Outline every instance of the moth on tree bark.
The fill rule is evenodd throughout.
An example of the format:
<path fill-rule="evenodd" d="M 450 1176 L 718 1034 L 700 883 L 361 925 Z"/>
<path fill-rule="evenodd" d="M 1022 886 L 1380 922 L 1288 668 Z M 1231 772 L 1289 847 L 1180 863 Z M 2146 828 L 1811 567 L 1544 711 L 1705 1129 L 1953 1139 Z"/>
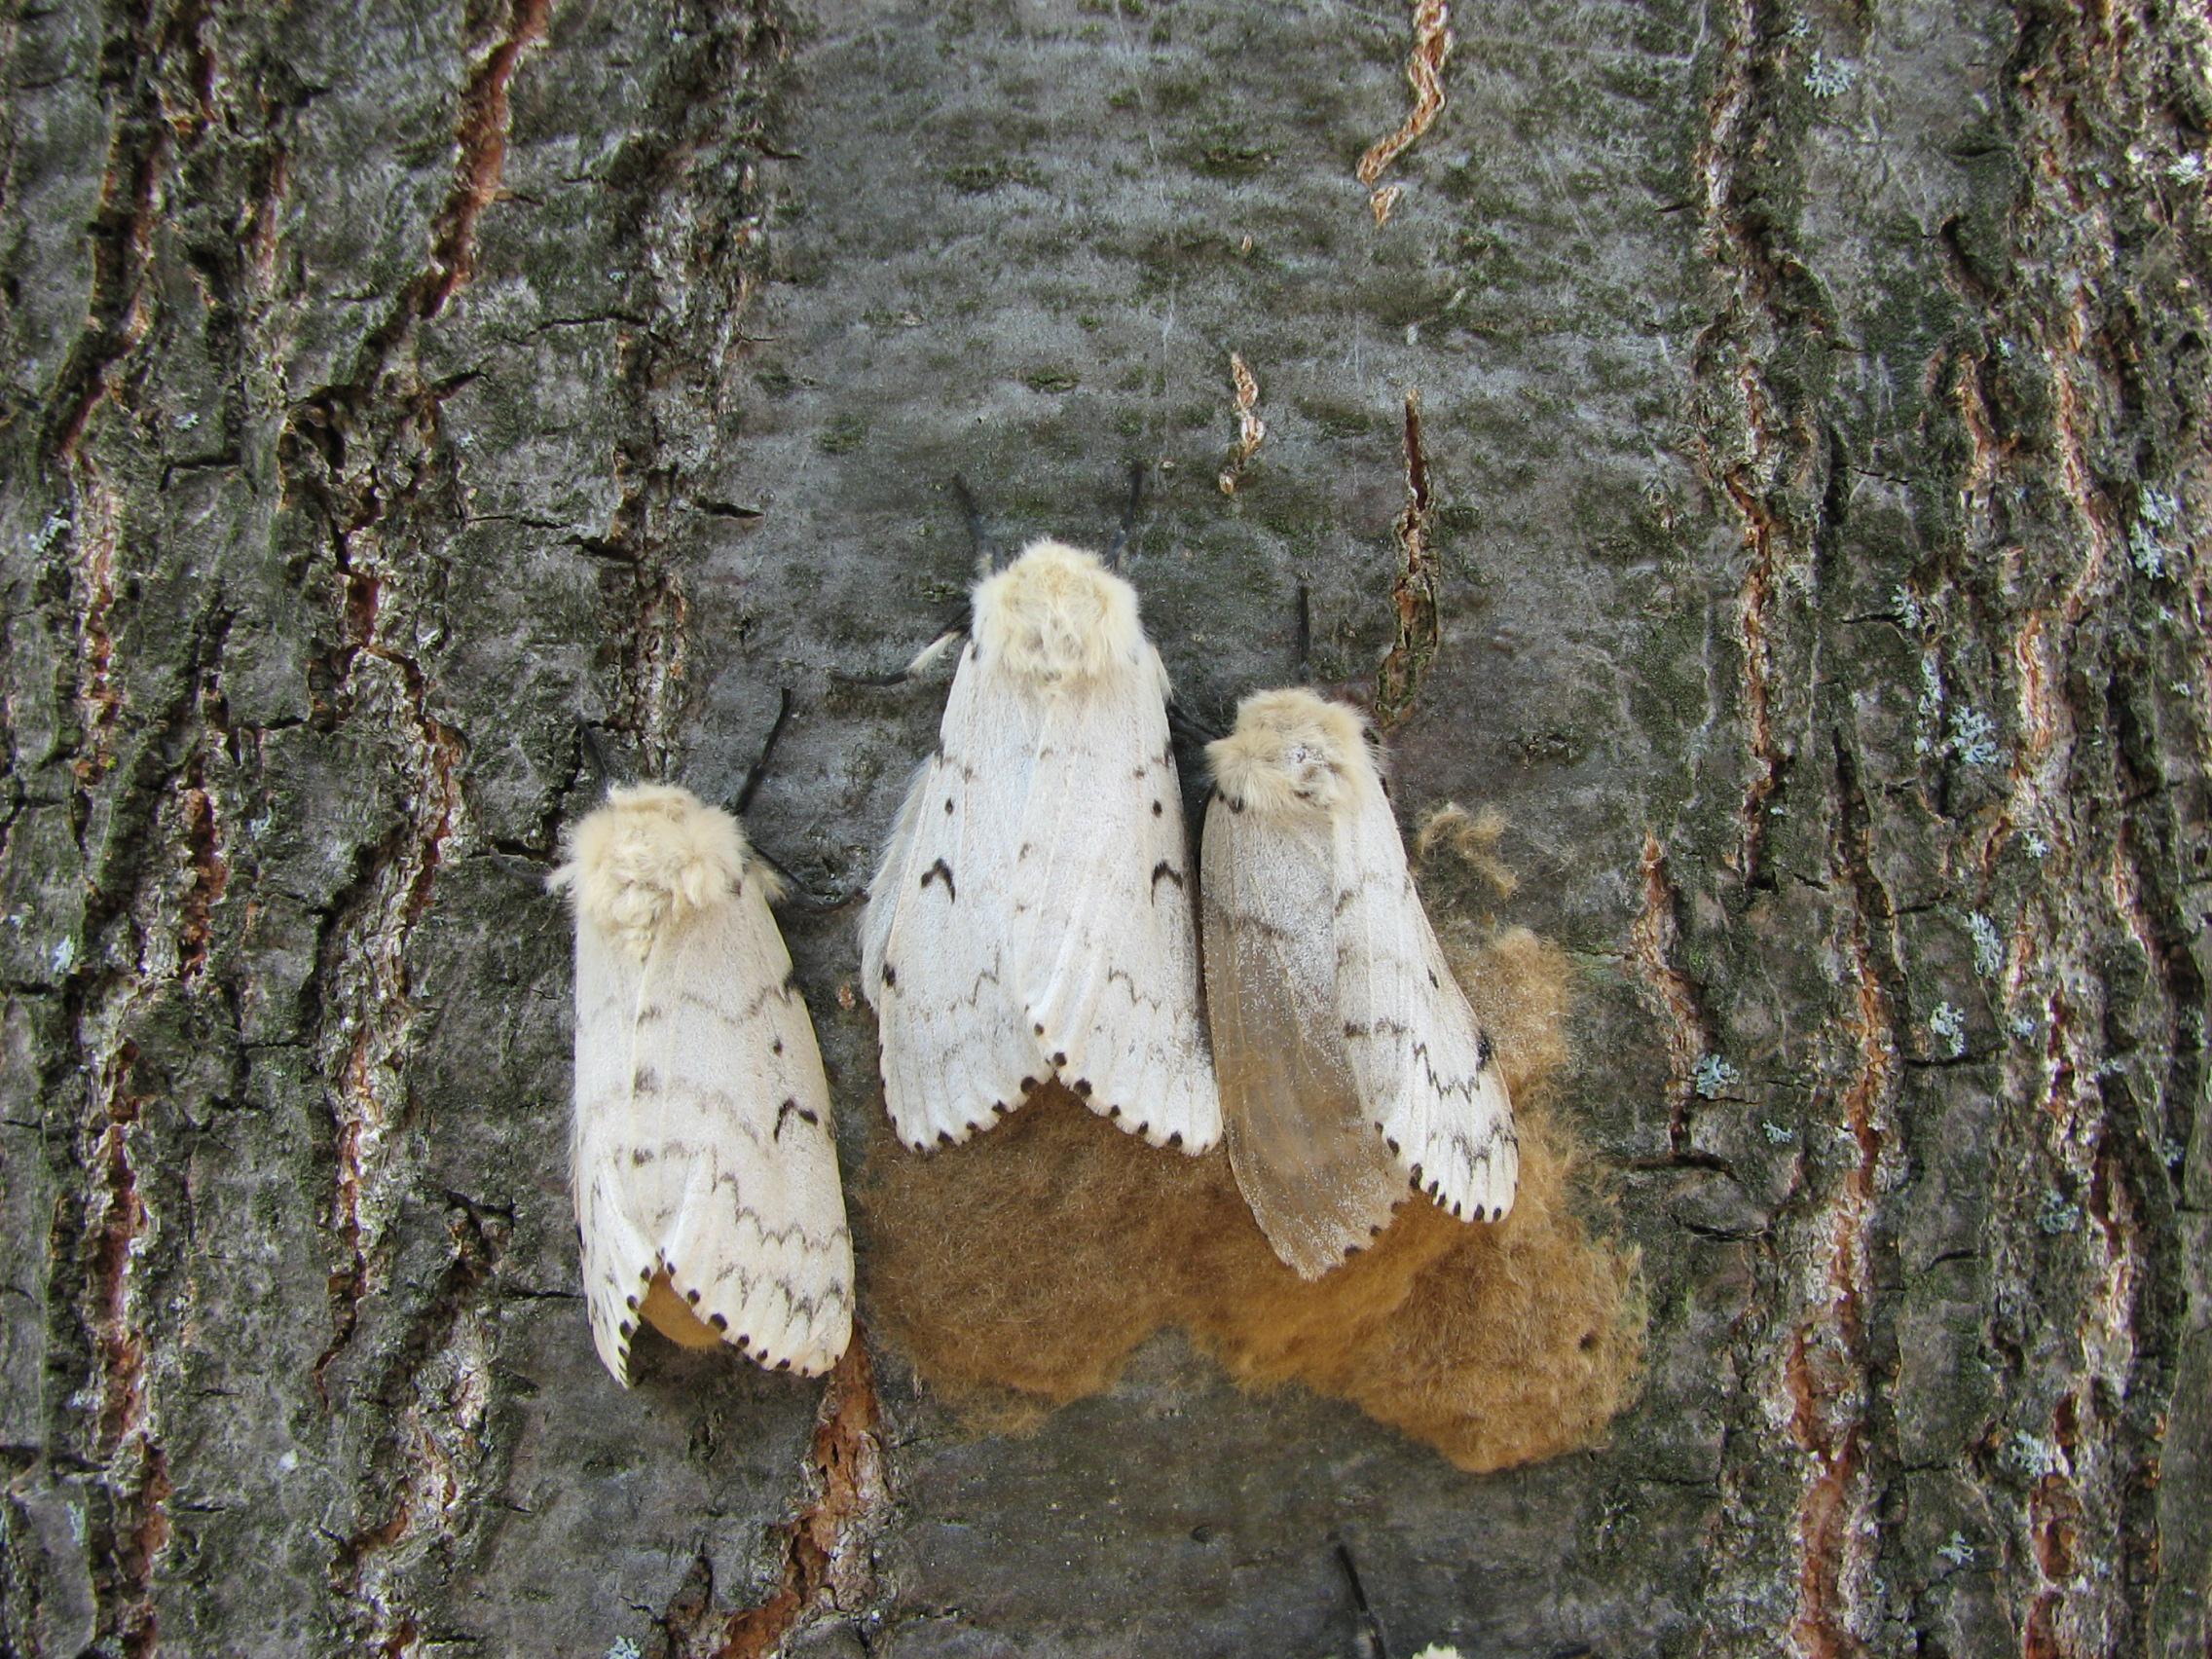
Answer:
<path fill-rule="evenodd" d="M 1322 1536 L 1345 1530 L 1394 1644 L 1480 1651 L 2202 1652 L 2212 1554 L 2204 1247 L 2205 774 L 2206 46 L 2187 8 L 1602 6 L 1322 9 L 1251 4 L 841 9 L 835 20 L 639 3 L 304 8 L 66 0 L 6 20 L 0 538 L 7 793 L 0 802 L 0 1645 L 26 1652 L 571 1651 L 837 1650 L 871 1616 L 895 1649 L 1081 1652 L 1109 1598 L 1145 1652 L 1341 1652 L 1357 1627 Z M 591 721 L 706 790 L 737 777 L 777 684 L 816 706 L 754 827 L 823 890 L 862 883 L 939 711 L 806 678 L 873 655 L 964 580 L 930 483 L 965 467 L 1026 523 L 1103 498 L 1101 461 L 1135 453 L 1156 464 L 1140 556 L 1148 630 L 1180 692 L 1214 709 L 1282 676 L 1289 595 L 1310 586 L 1319 680 L 1387 709 L 1408 821 L 1448 797 L 1499 809 L 1510 902 L 1428 874 L 1432 911 L 1553 940 L 1574 994 L 1557 1094 L 1650 1291 L 1645 1392 L 1597 1450 L 1478 1479 L 1339 1399 L 1290 1387 L 1254 1402 L 1177 1336 L 1142 1347 L 1112 1390 L 1018 1438 L 969 1443 L 888 1345 L 813 1391 L 681 1352 L 615 1397 L 580 1318 L 566 1174 L 568 921 L 537 887 L 595 792 L 574 734 Z M 845 1165 L 866 1155 L 873 1019 L 816 999 Z M 1232 348 L 1265 392 L 1265 461 L 1221 495 Z M 854 981 L 851 916 L 791 917 L 786 939 L 809 986 Z M 1357 159 L 1415 127 L 1380 226 Z M 1419 391 L 1420 500 L 1410 499 L 1406 390 Z"/>

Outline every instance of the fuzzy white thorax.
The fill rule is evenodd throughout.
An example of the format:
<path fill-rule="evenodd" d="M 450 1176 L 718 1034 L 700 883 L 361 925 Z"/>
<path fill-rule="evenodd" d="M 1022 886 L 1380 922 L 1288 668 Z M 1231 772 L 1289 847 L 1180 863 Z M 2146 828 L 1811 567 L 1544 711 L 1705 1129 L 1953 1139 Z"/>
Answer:
<path fill-rule="evenodd" d="M 664 785 L 613 786 L 605 804 L 585 817 L 569 837 L 567 862 L 551 876 L 552 887 L 570 891 L 578 915 L 617 938 L 632 956 L 641 961 L 648 954 L 655 933 L 725 898 L 744 878 L 750 864 L 772 901 L 780 886 L 753 858 L 742 828 L 734 816 L 706 804 L 682 788 Z"/>
<path fill-rule="evenodd" d="M 1030 543 L 1010 566 L 982 579 L 974 590 L 974 634 L 980 657 L 1007 672 L 1051 684 L 1094 680 L 1142 661 L 1142 635 L 1136 593 L 1128 582 L 1108 570 L 1096 554 L 1047 538 Z"/>
<path fill-rule="evenodd" d="M 1252 810 L 1267 816 L 1326 815 L 1354 810 L 1365 792 L 1381 788 L 1362 715 L 1300 687 L 1252 693 L 1239 704 L 1235 730 L 1206 748 L 1217 790 L 1238 810 Z"/>

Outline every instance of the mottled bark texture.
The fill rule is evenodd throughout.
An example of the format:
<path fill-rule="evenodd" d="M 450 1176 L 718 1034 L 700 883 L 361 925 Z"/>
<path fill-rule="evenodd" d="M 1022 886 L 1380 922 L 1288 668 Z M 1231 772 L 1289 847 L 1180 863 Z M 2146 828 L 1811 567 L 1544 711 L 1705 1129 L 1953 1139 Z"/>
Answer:
<path fill-rule="evenodd" d="M 0 1146 L 0 1645 L 16 1653 L 1348 1654 L 1359 1625 L 1330 1533 L 1344 1536 L 1397 1650 L 1446 1637 L 1480 1654 L 2188 1654 L 2212 1641 L 2206 1280 L 2204 441 L 2211 37 L 2200 6 L 1626 0 L 1456 7 L 1435 121 L 1365 186 L 1359 158 L 1408 123 L 1414 8 L 1186 0 L 826 4 L 791 13 L 617 0 L 245 6 L 220 0 L 69 0 L 9 12 L 0 185 L 0 555 L 6 645 Z M 1494 802 L 1523 886 L 1498 913 L 1567 944 L 1579 968 L 1570 1114 L 1610 1170 L 1651 1290 L 1648 1382 L 1604 1449 L 1478 1479 L 1332 1401 L 1239 1393 L 1175 1336 L 1026 1438 L 971 1438 L 880 1342 L 822 1389 L 671 1351 L 621 1395 L 591 1356 L 565 1192 L 567 923 L 536 884 L 597 781 L 578 729 L 601 727 L 620 764 L 727 793 L 790 684 L 799 711 L 753 816 L 758 839 L 814 888 L 851 893 L 937 720 L 938 695 L 840 689 L 826 671 L 883 669 L 926 639 L 967 568 L 947 474 L 974 478 L 1003 534 L 1105 535 L 1124 455 L 1155 463 L 1136 573 L 1170 670 L 1201 709 L 1290 673 L 1297 585 L 1310 587 L 1315 674 L 1380 697 L 1396 723 L 1402 806 Z M 858 1168 L 877 1106 L 848 909 L 789 919 Z M 1426 499 L 1408 505 L 1406 392 L 1419 390 Z"/>

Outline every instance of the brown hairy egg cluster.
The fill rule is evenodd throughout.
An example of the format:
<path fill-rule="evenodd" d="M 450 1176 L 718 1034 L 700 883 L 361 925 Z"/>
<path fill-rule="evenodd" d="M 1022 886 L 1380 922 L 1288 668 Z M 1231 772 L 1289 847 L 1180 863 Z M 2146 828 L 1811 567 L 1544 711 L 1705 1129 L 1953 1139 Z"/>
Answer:
<path fill-rule="evenodd" d="M 1468 1471 L 1505 1468 L 1589 1444 L 1632 1396 L 1643 1358 L 1643 1315 L 1637 1252 L 1593 1229 L 1598 1202 L 1571 1133 L 1551 1110 L 1555 1084 L 1566 1064 L 1569 965 L 1563 951 L 1525 930 L 1508 930 L 1454 962 L 1496 1051 L 1515 1102 L 1522 1153 L 1519 1198 L 1501 1224 L 1467 1228 L 1413 1194 L 1374 1246 L 1311 1283 L 1278 1262 L 1238 1192 L 1225 1155 L 1161 1160 L 1054 1088 L 974 1143 L 917 1158 L 883 1135 L 872 1150 L 861 1196 L 875 1237 L 870 1275 L 880 1328 L 925 1379 L 960 1403 L 981 1428 L 1032 1425 L 1052 1408 L 1108 1388 L 1135 1347 L 1163 1326 L 1178 1326 L 1247 1386 L 1301 1382 L 1423 1441 Z"/>

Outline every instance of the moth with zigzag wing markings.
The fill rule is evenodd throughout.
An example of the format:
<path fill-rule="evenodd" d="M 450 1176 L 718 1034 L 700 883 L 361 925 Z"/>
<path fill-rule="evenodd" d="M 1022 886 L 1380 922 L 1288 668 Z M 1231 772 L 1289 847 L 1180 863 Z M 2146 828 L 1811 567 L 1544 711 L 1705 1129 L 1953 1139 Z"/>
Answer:
<path fill-rule="evenodd" d="M 1219 1140 L 1220 1112 L 1199 1011 L 1198 950 L 1181 796 L 1165 711 L 1167 676 L 1139 620 L 1136 591 L 1117 571 L 1127 520 L 1107 558 L 1052 540 L 1034 541 L 1005 569 L 994 569 L 971 503 L 982 566 L 936 752 L 916 773 L 872 885 L 863 928 L 863 984 L 878 1014 L 886 1106 L 901 1139 L 915 1150 L 964 1140 L 1056 1077 L 1098 1113 L 1153 1143 L 1202 1153 Z"/>
<path fill-rule="evenodd" d="M 551 885 L 571 896 L 575 917 L 575 1072 L 571 1165 L 590 1323 L 599 1356 L 626 1388 L 632 1340 L 644 1320 L 684 1346 L 733 1346 L 766 1368 L 820 1375 L 841 1357 L 851 1337 L 854 1273 L 825 1076 L 813 1027 L 770 905 L 783 887 L 772 866 L 750 845 L 738 820 L 675 786 L 619 786 L 575 828 Z"/>
<path fill-rule="evenodd" d="M 1510 1102 L 1493 1055 L 1422 909 L 1363 718 L 1304 688 L 1247 696 L 1232 732 L 1206 748 L 1215 783 L 1205 821 L 1201 867 L 1206 986 L 1230 1158 L 1240 1188 L 1278 1258 L 1307 1279 L 1317 1278 L 1380 1233 L 1411 1190 L 1419 1190 L 1455 1218 L 1499 1220 L 1511 1206 L 1519 1163 Z"/>

